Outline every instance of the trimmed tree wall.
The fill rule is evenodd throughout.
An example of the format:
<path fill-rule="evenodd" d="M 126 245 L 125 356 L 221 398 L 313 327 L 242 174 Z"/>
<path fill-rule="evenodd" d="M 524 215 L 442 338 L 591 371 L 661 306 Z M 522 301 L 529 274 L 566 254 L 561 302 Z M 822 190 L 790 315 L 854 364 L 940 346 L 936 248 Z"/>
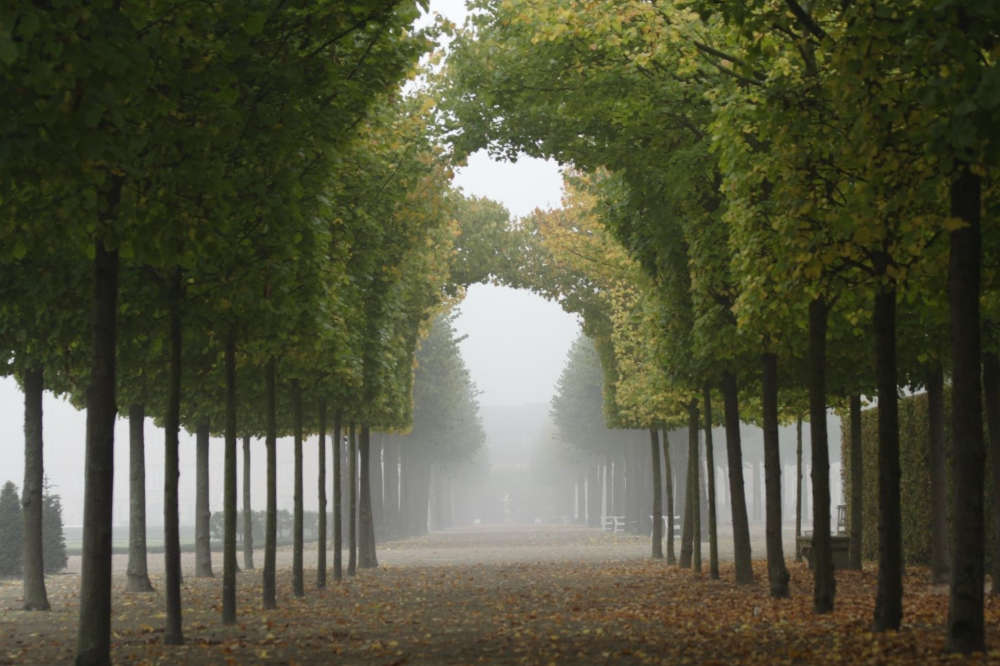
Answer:
<path fill-rule="evenodd" d="M 909 564 L 926 565 L 930 563 L 931 549 L 931 499 L 928 463 L 929 434 L 928 429 L 927 395 L 922 393 L 901 399 L 899 405 L 902 529 L 904 561 Z M 877 410 L 870 408 L 862 411 L 863 489 L 863 532 L 862 557 L 867 560 L 876 560 L 878 553 L 878 524 L 877 501 L 878 475 L 877 430 Z M 850 503 L 850 419 L 846 409 L 843 414 L 842 441 L 842 476 L 846 501 Z M 946 385 L 944 399 L 945 446 L 950 503 L 951 406 L 950 388 Z M 987 560 L 993 550 L 992 517 L 992 483 L 987 472 L 986 479 L 986 512 Z M 851 513 L 848 503 L 848 519 Z"/>

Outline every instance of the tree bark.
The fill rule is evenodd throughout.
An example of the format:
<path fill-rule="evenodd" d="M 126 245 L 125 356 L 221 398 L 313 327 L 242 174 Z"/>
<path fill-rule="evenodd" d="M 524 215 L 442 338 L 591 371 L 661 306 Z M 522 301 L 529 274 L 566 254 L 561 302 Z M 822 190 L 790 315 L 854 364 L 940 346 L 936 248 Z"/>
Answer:
<path fill-rule="evenodd" d="M 861 436 L 861 398 L 859 394 L 853 394 L 850 399 L 850 466 L 851 490 L 849 562 L 851 568 L 855 570 L 862 570 L 863 508 L 863 450 Z"/>
<path fill-rule="evenodd" d="M 684 474 L 685 480 L 684 505 L 679 566 L 683 568 L 691 568 L 693 556 L 694 532 L 694 516 L 692 496 L 693 485 L 691 481 L 692 473 L 692 458 L 690 454 L 690 441 L 689 441 L 688 452 Z"/>
<path fill-rule="evenodd" d="M 795 511 L 796 561 L 802 561 L 801 552 L 798 546 L 798 539 L 802 534 L 801 526 L 802 522 L 802 495 L 803 477 L 802 456 L 803 448 L 802 419 L 801 415 L 797 417 L 796 426 L 796 482 Z"/>
<path fill-rule="evenodd" d="M 601 523 L 601 495 L 600 466 L 593 463 L 590 465 L 587 482 L 587 524 L 591 527 L 600 527 Z"/>
<path fill-rule="evenodd" d="M 147 557 L 145 476 L 144 447 L 144 405 L 136 403 L 131 405 L 129 409 L 130 449 L 130 502 L 129 525 L 129 557 L 127 569 L 127 591 L 132 592 L 152 592 L 153 588 L 148 576 Z"/>
<path fill-rule="evenodd" d="M 357 504 L 358 458 L 356 424 L 352 421 L 349 427 L 349 459 L 348 463 L 349 475 L 348 491 L 349 495 L 349 559 L 347 573 L 351 576 L 356 575 L 358 552 L 358 528 L 357 524 L 358 510 Z"/>
<path fill-rule="evenodd" d="M 318 418 L 319 425 L 318 442 L 318 541 L 316 586 L 320 589 L 326 588 L 327 568 L 326 554 L 328 546 L 327 539 L 327 507 L 326 484 L 326 432 L 327 424 L 326 403 L 325 399 L 321 398 L 318 407 L 319 411 Z"/>
<path fill-rule="evenodd" d="M 809 391 L 811 447 L 812 460 L 811 471 L 813 498 L 813 545 L 814 569 L 814 611 L 821 614 L 831 612 L 834 607 L 835 587 L 830 536 L 830 507 L 828 439 L 826 416 L 825 368 L 826 362 L 826 339 L 828 307 L 824 301 L 817 299 L 809 304 Z"/>
<path fill-rule="evenodd" d="M 43 517 L 43 485 L 44 481 L 42 404 L 44 385 L 43 370 L 41 366 L 33 366 L 24 372 L 23 379 L 24 401 L 24 433 L 25 437 L 24 460 L 24 480 L 22 490 L 22 515 L 24 523 L 23 554 L 22 572 L 23 576 L 23 610 L 50 610 L 44 578 L 43 535 L 42 523 Z"/>
<path fill-rule="evenodd" d="M 776 598 L 784 598 L 789 596 L 789 574 L 785 564 L 782 539 L 781 471 L 778 415 L 778 376 L 777 355 L 773 353 L 765 353 L 762 357 L 763 370 L 762 380 L 763 443 L 766 503 L 766 545 L 770 594 Z"/>
<path fill-rule="evenodd" d="M 652 542 L 651 557 L 655 559 L 662 559 L 663 555 L 662 538 L 663 540 L 662 499 L 660 449 L 658 432 L 656 428 L 649 428 L 650 439 L 653 487 L 652 524 Z"/>
<path fill-rule="evenodd" d="M 708 508 L 710 579 L 719 579 L 719 566 L 717 530 L 717 513 L 714 458 L 714 448 L 712 430 L 711 391 L 710 387 L 706 385 L 703 394 L 703 400 L 705 416 L 705 435 L 706 457 L 708 501 Z"/>
<path fill-rule="evenodd" d="M 931 562 L 932 581 L 936 584 L 944 584 L 950 581 L 949 527 L 948 521 L 945 429 L 944 414 L 944 383 L 942 366 L 938 361 L 929 369 L 927 381 L 929 444 L 928 460 L 929 464 L 931 499 L 931 539 L 932 543 Z M 996 578 L 993 590 L 997 591 Z"/>
<path fill-rule="evenodd" d="M 370 471 L 371 505 L 372 523 L 377 538 L 383 534 L 384 526 L 384 502 L 383 479 L 383 467 L 382 460 L 384 435 L 376 432 L 370 439 Z"/>
<path fill-rule="evenodd" d="M 201 420 L 196 427 L 196 529 L 195 544 L 196 548 L 195 567 L 195 577 L 213 577 L 211 559 L 209 489 L 209 455 L 210 425 L 207 420 Z"/>
<path fill-rule="evenodd" d="M 342 418 L 340 410 L 335 412 L 334 420 L 333 445 L 331 453 L 333 460 L 333 496 L 334 500 L 333 521 L 334 579 L 338 581 L 342 580 L 343 573 L 342 560 L 342 550 L 343 546 L 342 531 L 342 471 L 341 467 L 342 453 Z"/>
<path fill-rule="evenodd" d="M 84 526 L 81 563 L 80 600 L 76 666 L 106 665 L 110 663 L 112 577 L 111 573 L 114 440 L 114 426 L 116 411 L 116 352 L 118 281 L 119 260 L 117 250 L 108 250 L 99 238 L 95 241 L 91 368 L 87 396 L 84 508 Z M 121 182 L 116 181 L 107 199 L 108 209 L 101 217 L 113 217 L 120 198 Z"/>
<path fill-rule="evenodd" d="M 952 416 L 953 442 L 952 463 L 953 511 L 952 574 L 947 625 L 947 646 L 950 651 L 965 653 L 984 650 L 984 473 L 985 453 L 982 424 L 980 371 L 981 355 L 980 311 L 981 233 L 980 229 L 981 197 L 981 178 L 963 164 L 959 166 L 951 185 L 951 214 L 967 223 L 950 234 L 951 251 L 948 277 L 952 363 Z"/>
<path fill-rule="evenodd" d="M 276 414 L 276 363 L 273 357 L 268 360 L 265 372 L 266 412 L 266 432 L 265 436 L 266 456 L 266 516 L 264 565 L 262 577 L 262 605 L 264 609 L 276 609 L 276 548 L 277 526 L 276 487 L 276 441 L 277 437 Z"/>
<path fill-rule="evenodd" d="M 242 491 L 243 499 L 243 540 L 244 568 L 248 570 L 254 569 L 253 550 L 253 519 L 250 488 L 251 480 L 251 464 L 250 435 L 243 435 L 243 487 Z"/>
<path fill-rule="evenodd" d="M 724 401 L 726 440 L 731 512 L 733 527 L 735 579 L 738 584 L 748 584 L 754 580 L 751 561 L 751 550 L 744 484 L 737 381 L 732 372 L 724 371 L 722 378 L 722 389 Z"/>
<path fill-rule="evenodd" d="M 372 462 L 370 454 L 371 445 L 370 428 L 369 423 L 363 422 L 361 426 L 359 449 L 360 457 L 359 544 L 359 552 L 358 565 L 362 568 L 374 568 L 378 565 L 377 561 L 372 504 L 371 472 Z"/>
<path fill-rule="evenodd" d="M 226 340 L 224 364 L 225 376 L 225 414 L 224 473 L 223 502 L 224 508 L 223 597 L 222 620 L 224 625 L 236 624 L 236 578 L 237 562 L 236 539 L 238 506 L 237 501 L 237 447 L 236 360 L 236 344 L 234 335 L 231 331 Z"/>
<path fill-rule="evenodd" d="M 298 380 L 294 379 L 291 384 L 293 408 L 294 470 L 293 509 L 293 547 L 292 570 L 293 594 L 298 597 L 304 596 L 303 564 L 303 468 L 303 458 L 302 441 L 303 437 L 301 388 Z"/>
<path fill-rule="evenodd" d="M 876 342 L 876 368 L 878 399 L 879 463 L 879 567 L 874 622 L 874 631 L 898 630 L 902 616 L 902 552 L 898 408 L 895 329 L 896 307 L 896 291 L 883 285 L 876 295 L 873 319 Z"/>
<path fill-rule="evenodd" d="M 673 475 L 671 463 L 670 449 L 670 445 L 666 428 L 664 428 L 662 433 L 664 460 L 664 467 L 667 521 L 666 529 L 667 533 L 666 539 L 667 547 L 666 558 L 667 564 L 676 564 L 674 541 L 675 521 L 674 492 Z"/>
<path fill-rule="evenodd" d="M 180 586 L 181 578 L 178 505 L 180 408 L 181 404 L 181 379 L 182 335 L 180 306 L 182 282 L 181 269 L 176 268 L 171 281 L 169 299 L 169 345 L 168 404 L 165 420 L 164 511 L 164 541 L 166 614 L 164 644 L 183 644 L 181 597 Z"/>
<path fill-rule="evenodd" d="M 384 529 L 387 539 L 393 539 L 399 534 L 399 446 L 392 436 L 387 436 L 383 447 L 384 455 L 384 491 L 383 514 Z"/>
<path fill-rule="evenodd" d="M 688 482 L 690 489 L 692 524 L 692 546 L 693 554 L 692 561 L 693 569 L 700 574 L 702 570 L 701 546 L 702 540 L 701 519 L 700 482 L 699 427 L 699 413 L 696 399 L 692 399 L 688 406 L 689 458 L 689 467 Z"/>
<path fill-rule="evenodd" d="M 986 457 L 989 464 L 993 482 L 993 495 L 998 494 L 1000 475 L 1000 361 L 995 351 L 984 351 L 982 355 L 983 361 L 983 370 L 982 374 L 984 409 L 987 421 L 987 428 L 989 451 Z M 992 595 L 996 596 L 1000 595 L 1000 556 L 993 556 L 991 560 Z M 994 510 L 992 528 L 995 544 L 1000 544 L 1000 511 Z"/>

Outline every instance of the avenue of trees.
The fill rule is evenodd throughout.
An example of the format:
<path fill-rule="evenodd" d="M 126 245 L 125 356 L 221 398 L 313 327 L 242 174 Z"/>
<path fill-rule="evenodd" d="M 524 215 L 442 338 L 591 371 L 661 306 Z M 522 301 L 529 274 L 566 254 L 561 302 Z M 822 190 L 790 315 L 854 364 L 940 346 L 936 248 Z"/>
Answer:
<path fill-rule="evenodd" d="M 446 125 L 458 156 L 483 148 L 512 158 L 521 153 L 554 159 L 574 170 L 577 183 L 566 210 L 541 214 L 521 225 L 522 242 L 542 275 L 534 284 L 580 315 L 602 358 L 608 423 L 650 428 L 722 419 L 725 428 L 738 583 L 752 579 L 738 425 L 741 419 L 760 423 L 765 437 L 768 578 L 772 595 L 785 596 L 789 587 L 780 532 L 778 423 L 802 415 L 805 402 L 811 429 L 816 613 L 832 611 L 836 592 L 830 545 L 830 503 L 826 412 L 836 405 L 860 409 L 860 394 L 878 399 L 879 546 L 875 630 L 899 628 L 902 611 L 898 394 L 902 387 L 952 392 L 951 502 L 948 647 L 960 653 L 983 649 L 985 413 L 997 410 L 992 270 L 995 225 L 990 225 L 1000 100 L 996 48 L 1000 34 L 1000 10 L 994 4 L 817 2 L 654 2 L 481 0 L 455 41 L 440 86 Z M 942 494 L 943 469 L 930 483 Z"/>
<path fill-rule="evenodd" d="M 654 557 L 662 557 L 660 513 L 682 515 L 680 564 L 701 568 L 700 532 L 708 533 L 710 575 L 718 576 L 715 474 L 699 482 L 700 456 L 715 470 L 712 424 L 723 424 L 737 584 L 753 581 L 739 422 L 758 422 L 763 429 L 769 590 L 777 598 L 789 592 L 781 530 L 779 422 L 810 422 L 815 612 L 832 612 L 836 591 L 831 552 L 827 409 L 843 406 L 858 424 L 862 395 L 878 399 L 878 583 L 874 628 L 898 629 L 902 613 L 898 393 L 903 387 L 928 391 L 931 456 L 943 461 L 942 391 L 952 391 L 949 557 L 935 569 L 950 585 L 947 647 L 960 653 L 984 649 L 984 410 L 989 424 L 990 472 L 1000 481 L 1000 385 L 994 276 L 996 143 L 1000 114 L 1000 5 L 990 4 L 820 1 L 476 0 L 430 90 L 402 87 L 432 48 L 437 29 L 414 30 L 422 0 L 219 3 L 101 1 L 70 6 L 15 2 L 0 10 L 0 354 L 0 370 L 15 377 L 24 391 L 25 474 L 22 489 L 24 607 L 45 610 L 42 391 L 62 393 L 87 412 L 84 515 L 77 664 L 110 663 L 112 459 L 116 416 L 130 419 L 130 590 L 150 589 L 146 562 L 144 419 L 164 428 L 164 643 L 183 643 L 177 476 L 180 427 L 197 434 L 197 575 L 211 576 L 207 446 L 212 433 L 225 437 L 221 621 L 236 624 L 237 443 L 243 439 L 243 534 L 253 534 L 248 472 L 251 438 L 265 439 L 267 482 L 261 605 L 276 606 L 276 447 L 279 436 L 293 439 L 292 590 L 304 595 L 303 439 L 317 433 L 319 470 L 332 456 L 333 478 L 319 477 L 317 588 L 326 585 L 326 543 L 334 542 L 333 577 L 342 576 L 341 546 L 349 546 L 348 573 L 377 565 L 376 535 L 409 535 L 452 522 L 455 469 L 482 465 L 475 397 L 447 311 L 469 284 L 491 280 L 534 290 L 579 315 L 592 346 L 576 345 L 590 375 L 565 373 L 553 411 L 562 433 L 588 458 L 604 456 L 604 468 L 640 469 L 648 460 L 636 446 L 615 462 L 581 426 L 573 391 L 602 396 L 605 426 L 648 432 Z M 502 206 L 453 191 L 450 169 L 479 148 L 556 159 L 567 168 L 564 209 L 536 213 L 512 226 Z M 662 506 L 663 492 L 663 466 L 685 465 L 684 507 Z M 860 492 L 861 434 L 851 430 L 852 492 Z M 688 432 L 683 460 L 661 443 L 663 431 Z M 945 497 L 949 477 L 938 464 L 928 480 L 935 497 Z M 244 538 L 244 567 L 252 568 L 252 539 Z M 943 535 L 945 501 L 933 525 Z M 670 525 L 666 558 L 675 557 Z"/>

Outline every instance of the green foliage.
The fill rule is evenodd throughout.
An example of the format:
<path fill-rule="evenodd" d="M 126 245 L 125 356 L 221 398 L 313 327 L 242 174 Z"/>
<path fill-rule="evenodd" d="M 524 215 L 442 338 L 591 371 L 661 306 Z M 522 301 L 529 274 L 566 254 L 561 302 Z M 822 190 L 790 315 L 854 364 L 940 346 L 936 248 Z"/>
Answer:
<path fill-rule="evenodd" d="M 20 500 L 17 488 L 12 482 L 7 481 L 0 492 L 0 576 L 15 576 L 21 573 L 23 554 L 23 542 L 24 522 L 22 517 Z"/>
<path fill-rule="evenodd" d="M 930 491 L 928 405 L 926 392 L 899 399 L 899 427 L 900 447 L 902 535 L 904 562 L 926 566 L 931 560 L 931 526 L 932 496 Z M 863 488 L 863 558 L 874 559 L 878 557 L 878 411 L 873 408 L 862 411 Z M 849 444 L 850 422 L 849 413 L 843 412 L 842 417 L 842 476 L 845 497 L 850 501 L 850 448 Z M 945 446 L 948 475 L 950 480 L 952 440 L 951 428 L 945 428 Z M 951 417 L 950 390 L 944 391 L 944 421 L 949 424 Z M 992 525 L 992 503 L 986 502 L 986 525 Z M 993 552 L 993 531 L 987 529 L 987 553 Z M 987 474 L 986 485 L 986 497 L 992 497 L 992 482 Z"/>
<path fill-rule="evenodd" d="M 61 571 L 67 567 L 67 558 L 65 538 L 63 528 L 61 499 L 59 495 L 51 492 L 47 484 L 43 496 L 43 513 L 42 517 L 44 570 L 47 574 Z"/>

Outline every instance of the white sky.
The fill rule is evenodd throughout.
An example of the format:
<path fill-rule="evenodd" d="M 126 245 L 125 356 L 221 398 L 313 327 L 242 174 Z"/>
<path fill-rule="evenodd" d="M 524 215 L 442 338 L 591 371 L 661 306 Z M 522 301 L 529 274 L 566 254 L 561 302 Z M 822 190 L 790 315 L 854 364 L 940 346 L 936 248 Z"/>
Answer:
<path fill-rule="evenodd" d="M 548 402 L 579 324 L 557 306 L 529 293 L 478 284 L 470 289 L 456 324 L 461 334 L 469 335 L 462 345 L 463 354 L 481 394 L 480 403 L 485 405 Z M 514 165 L 492 163 L 485 155 L 477 154 L 456 174 L 456 184 L 470 194 L 489 197 L 504 203 L 515 217 L 525 215 L 536 207 L 549 208 L 559 206 L 562 182 L 555 164 L 525 158 Z M 82 524 L 85 414 L 46 392 L 44 404 L 45 471 L 50 482 L 63 499 L 65 525 Z M 20 489 L 23 479 L 23 396 L 12 378 L 0 378 L 0 484 L 11 479 Z M 147 513 L 149 526 L 162 525 L 163 431 L 146 420 Z M 116 428 L 114 524 L 128 523 L 128 426 L 121 418 Z M 194 440 L 184 431 L 181 436 L 180 517 L 183 524 L 193 523 L 194 471 Z M 291 440 L 278 442 L 278 506 L 292 507 Z M 218 511 L 222 503 L 222 440 L 211 440 L 211 507 Z M 265 489 L 263 444 L 252 442 L 253 504 L 260 506 Z M 463 0 L 433 0 L 430 8 L 461 24 L 465 14 Z M 316 486 L 316 465 L 306 464 L 304 484 L 308 490 Z M 314 437 L 305 444 L 307 462 L 316 454 Z M 305 509 L 315 510 L 315 492 L 306 492 Z"/>

